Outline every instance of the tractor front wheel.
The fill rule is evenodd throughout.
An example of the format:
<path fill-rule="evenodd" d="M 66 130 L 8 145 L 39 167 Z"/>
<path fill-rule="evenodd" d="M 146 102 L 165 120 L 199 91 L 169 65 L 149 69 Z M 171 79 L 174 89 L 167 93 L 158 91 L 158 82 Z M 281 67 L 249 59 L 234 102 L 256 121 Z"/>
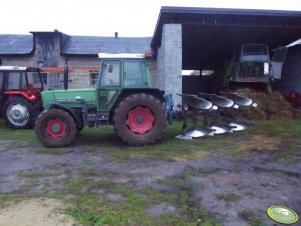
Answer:
<path fill-rule="evenodd" d="M 155 143 L 156 141 L 160 139 L 166 127 L 166 119 L 164 110 L 163 105 L 157 98 L 151 95 L 143 93 L 138 94 L 134 94 L 127 97 L 120 102 L 114 113 L 114 126 L 115 130 L 122 140 L 130 145 L 143 145 Z"/>
<path fill-rule="evenodd" d="M 32 124 L 33 118 L 34 113 L 33 115 L 34 110 L 31 103 L 23 98 L 21 97 L 15 97 L 5 103 L 3 107 L 3 111 L 2 114 L 5 122 L 10 128 L 15 129 L 22 129 L 30 127 Z"/>
<path fill-rule="evenodd" d="M 74 139 L 76 135 L 77 131 L 76 124 L 72 116 L 67 112 L 63 110 L 59 109 L 49 109 L 51 110 L 46 110 L 41 113 L 38 117 L 35 124 L 35 132 L 37 137 L 45 146 L 50 147 L 62 147 L 70 144 Z"/>

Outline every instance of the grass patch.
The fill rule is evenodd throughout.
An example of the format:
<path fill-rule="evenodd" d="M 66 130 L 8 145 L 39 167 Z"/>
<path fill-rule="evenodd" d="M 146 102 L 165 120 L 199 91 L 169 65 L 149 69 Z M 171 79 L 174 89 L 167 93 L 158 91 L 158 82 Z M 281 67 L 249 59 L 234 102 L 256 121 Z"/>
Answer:
<path fill-rule="evenodd" d="M 101 151 L 109 155 L 119 161 L 126 161 L 133 158 L 140 159 L 162 159 L 174 161 L 183 161 L 216 157 L 215 153 L 221 153 L 239 161 L 243 159 L 247 155 L 256 151 L 268 153 L 272 161 L 277 161 L 284 164 L 294 164 L 296 157 L 301 156 L 301 121 L 257 121 L 255 125 L 242 132 L 220 135 L 212 137 L 203 137 L 198 139 L 188 140 L 177 140 L 173 138 L 182 132 L 182 122 L 176 122 L 168 126 L 161 141 L 156 144 L 141 147 L 129 146 L 121 141 L 121 139 L 116 135 L 112 126 L 105 130 L 97 130 L 89 128 L 85 128 L 77 137 L 73 145 L 82 145 L 82 151 L 90 153 Z M 33 130 L 12 130 L 5 126 L 3 120 L 0 120 L 0 126 L 1 130 L 0 139 L 5 139 L 14 141 L 21 140 L 23 142 L 13 142 L 7 145 L 13 149 L 27 147 L 36 147 L 41 145 L 37 139 Z M 42 154 L 57 155 L 66 154 L 65 149 L 51 149 L 45 148 L 36 152 Z"/>
<path fill-rule="evenodd" d="M 250 223 L 251 223 L 251 226 L 266 226 L 266 225 L 263 219 L 258 217 L 253 217 Z"/>
<path fill-rule="evenodd" d="M 266 225 L 263 219 L 255 216 L 255 214 L 250 210 L 244 210 L 239 213 L 239 217 L 244 220 L 249 222 L 251 226 L 266 226 Z"/>
<path fill-rule="evenodd" d="M 109 172 L 101 171 L 97 171 L 90 169 L 84 169 L 82 170 L 81 170 L 79 174 L 84 177 L 112 177 L 113 175 L 113 173 Z"/>
<path fill-rule="evenodd" d="M 67 151 L 63 149 L 47 148 L 49 149 L 44 149 L 36 151 L 37 154 L 52 155 L 61 155 L 69 153 L 71 151 Z"/>
<path fill-rule="evenodd" d="M 223 200 L 227 202 L 236 202 L 240 200 L 241 198 L 242 197 L 233 193 L 229 194 L 217 194 L 216 197 L 218 200 Z"/>
<path fill-rule="evenodd" d="M 7 126 L 5 124 L 3 120 L 0 120 L 0 125 L 1 131 L 0 136 L 0 140 L 12 140 L 19 141 L 8 145 L 9 148 L 25 148 L 29 146 L 34 147 L 39 146 L 40 144 L 38 140 L 37 140 L 33 130 L 28 129 L 16 130 L 11 129 Z"/>
<path fill-rule="evenodd" d="M 6 204 L 10 203 L 14 203 L 19 202 L 24 199 L 24 197 L 13 195 L 4 195 L 0 194 L 0 208 L 3 208 Z"/>
<path fill-rule="evenodd" d="M 249 134 L 253 135 L 260 134 L 268 134 L 272 136 L 276 135 L 276 137 L 280 133 L 296 134 L 300 134 L 301 132 L 301 121 L 257 121 L 255 125 L 250 128 L 249 129 L 242 132 L 244 134 Z"/>
<path fill-rule="evenodd" d="M 50 197 L 56 197 L 60 199 L 64 199 L 64 193 L 74 196 L 67 201 L 68 206 L 67 213 L 76 219 L 80 223 L 84 225 L 165 225 L 192 226 L 196 225 L 196 220 L 201 218 L 205 225 L 209 225 L 216 226 L 214 219 L 198 208 L 191 208 L 189 201 L 189 195 L 186 190 L 187 184 L 182 180 L 175 180 L 169 179 L 163 182 L 172 184 L 176 187 L 182 187 L 173 193 L 164 193 L 148 188 L 133 190 L 122 185 L 116 184 L 106 180 L 94 180 L 81 177 L 68 181 L 65 185 L 65 190 L 60 193 L 53 193 Z M 154 218 L 148 215 L 145 210 L 153 205 L 163 203 L 169 203 L 178 208 L 181 214 L 180 218 L 170 215 L 165 215 Z M 107 193 L 120 194 L 123 198 L 115 202 L 111 202 L 106 199 Z M 88 175 L 94 175 L 88 170 L 81 173 L 81 176 Z M 102 190 L 101 194 L 96 191 Z"/>
<path fill-rule="evenodd" d="M 107 180 L 96 180 L 81 178 L 77 178 L 79 179 L 73 179 L 67 182 L 67 184 L 65 184 L 66 187 L 66 191 L 69 193 L 80 193 L 86 191 L 96 191 L 99 189 L 113 190 L 114 185 L 111 181 Z"/>
<path fill-rule="evenodd" d="M 166 185 L 171 185 L 179 187 L 183 187 L 187 186 L 187 181 L 181 178 L 163 178 L 165 179 L 160 179 L 159 182 Z"/>
<path fill-rule="evenodd" d="M 220 152 L 232 157 L 235 160 L 240 160 L 250 153 L 259 150 L 267 153 L 271 155 L 271 159 L 287 164 L 293 164 L 295 156 L 301 156 L 301 138 L 298 134 L 301 130 L 301 122 L 297 121 L 282 122 L 260 121 L 248 129 L 242 132 L 227 134 L 211 137 L 206 137 L 190 140 L 177 140 L 173 138 L 181 132 L 181 122 L 176 122 L 167 128 L 162 140 L 159 143 L 142 147 L 136 147 L 128 146 L 116 140 L 114 132 L 110 134 L 111 138 L 115 139 L 116 143 L 110 145 L 106 143 L 102 146 L 104 151 L 111 156 L 121 161 L 124 161 L 133 158 L 162 159 L 176 161 L 184 161 L 197 159 L 210 158 L 213 153 Z"/>
<path fill-rule="evenodd" d="M 24 184 L 15 191 L 13 191 L 17 194 L 21 194 L 19 195 L 23 194 L 28 191 L 42 186 L 39 181 L 35 179 L 31 179 L 30 181 L 25 184 Z"/>
<path fill-rule="evenodd" d="M 20 177 L 24 177 L 34 179 L 32 178 L 42 177 L 46 177 L 57 176 L 57 174 L 50 173 L 46 172 L 33 172 L 31 173 L 23 173 L 19 174 Z"/>
<path fill-rule="evenodd" d="M 289 180 L 289 176 L 285 173 L 281 171 L 275 171 L 277 172 L 273 172 L 273 174 L 274 176 L 282 178 L 286 180 Z"/>
<path fill-rule="evenodd" d="M 88 153 L 92 153 L 97 151 L 99 149 L 97 147 L 90 145 L 86 145 L 85 147 L 84 145 L 83 151 Z"/>

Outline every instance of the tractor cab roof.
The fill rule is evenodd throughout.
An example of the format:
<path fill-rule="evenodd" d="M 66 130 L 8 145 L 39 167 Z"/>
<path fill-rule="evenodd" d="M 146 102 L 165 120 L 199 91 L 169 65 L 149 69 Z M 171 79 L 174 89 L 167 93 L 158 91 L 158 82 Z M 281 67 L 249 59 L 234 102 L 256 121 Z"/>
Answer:
<path fill-rule="evenodd" d="M 133 59 L 143 59 L 151 57 L 151 53 L 147 51 L 145 54 L 137 53 L 118 53 L 114 54 L 110 53 L 111 54 L 105 53 L 99 53 L 98 56 L 101 59 Z"/>
<path fill-rule="evenodd" d="M 35 71 L 39 71 L 39 69 L 37 68 L 31 67 L 27 67 L 11 66 L 0 66 L 0 71 L 32 71 L 30 72 Z"/>

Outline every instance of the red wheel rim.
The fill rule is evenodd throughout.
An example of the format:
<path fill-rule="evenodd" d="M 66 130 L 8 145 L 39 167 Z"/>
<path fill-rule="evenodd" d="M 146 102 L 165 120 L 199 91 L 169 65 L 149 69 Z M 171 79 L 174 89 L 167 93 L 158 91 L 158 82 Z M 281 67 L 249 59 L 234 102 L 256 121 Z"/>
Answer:
<path fill-rule="evenodd" d="M 46 129 L 47 134 L 52 138 L 57 139 L 62 137 L 65 136 L 67 127 L 65 122 L 60 119 L 52 119 L 47 122 Z"/>
<path fill-rule="evenodd" d="M 142 134 L 144 134 L 152 129 L 154 121 L 154 116 L 150 110 L 149 108 L 143 107 L 137 107 L 129 111 L 127 120 L 127 124 L 130 130 L 131 131 L 135 133 Z"/>

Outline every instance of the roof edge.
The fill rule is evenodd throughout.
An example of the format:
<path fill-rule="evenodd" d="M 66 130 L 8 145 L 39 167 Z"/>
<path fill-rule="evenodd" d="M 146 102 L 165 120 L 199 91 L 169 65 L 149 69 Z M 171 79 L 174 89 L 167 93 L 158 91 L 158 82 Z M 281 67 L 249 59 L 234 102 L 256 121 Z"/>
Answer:
<path fill-rule="evenodd" d="M 285 10 L 278 10 L 258 9 L 251 9 L 231 8 L 213 8 L 193 7 L 182 7 L 166 6 L 162 6 L 160 11 L 160 15 L 162 13 L 200 13 L 200 12 L 216 14 L 231 14 L 235 13 L 238 15 L 260 15 L 271 16 L 275 15 L 280 16 L 301 16 L 301 11 Z"/>
<path fill-rule="evenodd" d="M 250 9 L 228 8 L 213 8 L 193 7 L 189 7 L 167 6 L 162 6 L 160 10 L 158 18 L 154 32 L 151 42 L 151 47 L 154 48 L 157 46 L 158 38 L 156 38 L 158 32 L 162 29 L 161 18 L 162 14 L 194 14 L 221 15 L 254 16 L 288 17 L 300 17 L 301 19 L 301 11 L 285 10 L 278 10 L 256 9 Z"/>

